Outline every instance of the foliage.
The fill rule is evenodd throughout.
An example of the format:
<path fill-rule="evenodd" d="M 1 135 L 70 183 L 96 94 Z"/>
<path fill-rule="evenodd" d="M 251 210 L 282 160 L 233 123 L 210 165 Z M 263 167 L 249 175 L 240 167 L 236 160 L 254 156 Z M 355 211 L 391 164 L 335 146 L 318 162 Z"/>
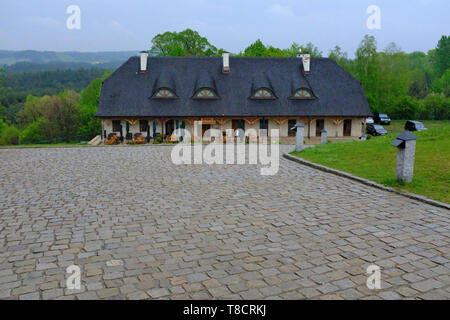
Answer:
<path fill-rule="evenodd" d="M 0 135 L 0 145 L 17 145 L 19 142 L 19 135 L 20 131 L 14 126 L 3 123 L 2 125 L 2 129 Z"/>
<path fill-rule="evenodd" d="M 23 129 L 19 136 L 19 143 L 22 144 L 35 144 L 41 142 L 45 140 L 45 138 L 42 134 L 42 132 L 45 132 L 45 127 L 47 123 L 45 119 L 41 117 L 31 123 L 26 127 Z"/>
<path fill-rule="evenodd" d="M 430 93 L 423 101 L 423 115 L 421 115 L 422 120 L 423 119 L 437 120 L 444 119 L 450 119 L 450 97 L 446 97 L 443 93 Z"/>
<path fill-rule="evenodd" d="M 25 107 L 18 115 L 21 124 L 24 128 L 21 139 L 25 142 L 37 141 L 39 139 L 48 141 L 57 140 L 68 142 L 76 135 L 79 127 L 80 112 L 78 104 L 79 94 L 72 90 L 68 90 L 56 96 L 45 96 L 40 98 L 31 96 L 27 97 L 27 101 Z"/>
<path fill-rule="evenodd" d="M 10 123 L 22 125 L 17 117 L 19 112 L 25 107 L 26 101 L 28 96 L 32 95 L 36 97 L 41 97 L 47 95 L 58 95 L 61 91 L 72 89 L 76 91 L 80 91 L 88 86 L 93 79 L 100 77 L 105 73 L 105 69 L 81 69 L 79 70 L 51 71 L 28 73 L 8 73 L 1 75 L 6 81 L 0 87 L 0 105 L 7 107 L 3 118 Z M 28 123 L 33 122 L 27 120 Z"/>
<path fill-rule="evenodd" d="M 112 73 L 107 71 L 103 76 L 103 77 L 92 80 L 88 87 L 81 92 L 79 106 L 80 104 L 80 122 L 81 124 L 78 132 L 82 135 L 88 135 L 95 136 L 101 132 L 101 120 L 95 117 L 97 110 L 103 81 Z"/>
<path fill-rule="evenodd" d="M 241 52 L 238 56 L 253 57 L 296 57 L 299 51 L 304 52 L 309 52 L 312 57 L 322 57 L 322 52 L 310 42 L 303 46 L 295 42 L 291 46 L 290 48 L 284 49 L 280 49 L 269 45 L 269 46 L 264 45 L 260 39 L 258 39 L 253 43 L 246 48 L 243 53 Z"/>
<path fill-rule="evenodd" d="M 156 138 L 154 140 L 154 144 L 161 144 L 163 142 L 163 138 L 162 134 L 158 134 Z"/>
<path fill-rule="evenodd" d="M 219 50 L 214 46 L 208 42 L 207 38 L 200 36 L 199 32 L 187 29 L 180 32 L 166 32 L 162 34 L 157 34 L 152 40 L 152 45 L 151 50 L 160 52 L 160 55 L 165 56 L 216 56 L 221 54 L 224 50 Z"/>
<path fill-rule="evenodd" d="M 437 77 L 441 77 L 450 67 L 450 36 L 443 35 L 439 41 L 432 57 L 432 62 L 434 70 L 436 73 Z"/>

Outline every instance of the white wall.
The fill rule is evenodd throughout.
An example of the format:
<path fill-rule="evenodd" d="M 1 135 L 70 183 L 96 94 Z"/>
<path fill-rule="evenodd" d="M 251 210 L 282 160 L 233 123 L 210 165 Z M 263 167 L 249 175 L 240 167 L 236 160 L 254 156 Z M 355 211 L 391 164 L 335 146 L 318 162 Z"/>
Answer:
<path fill-rule="evenodd" d="M 336 126 L 332 120 L 333 119 L 325 118 L 324 126 L 328 133 L 328 137 L 336 137 L 336 128 L 338 133 L 338 137 L 343 137 L 343 121 Z M 269 119 L 268 129 L 280 129 L 280 137 L 288 137 L 288 120 L 287 120 L 280 126 L 275 120 Z M 352 120 L 351 137 L 358 137 L 362 134 L 361 125 L 362 118 L 347 118 Z M 103 130 L 106 130 L 106 135 L 112 132 L 112 119 L 104 119 L 102 123 Z M 222 131 L 232 128 L 232 119 L 222 125 L 218 124 L 212 126 L 212 128 L 216 128 Z M 260 127 L 260 120 L 251 125 L 245 121 L 245 129 L 254 129 L 258 134 Z M 137 121 L 134 125 L 130 125 L 130 132 L 133 134 L 138 133 L 140 128 L 139 121 Z M 295 119 L 297 122 L 300 121 L 305 125 L 305 138 L 308 134 L 308 124 L 304 119 L 300 118 L 290 117 L 289 119 Z M 310 133 L 311 137 L 314 137 L 316 133 L 316 121 L 312 121 L 310 125 Z M 185 129 L 190 131 L 192 136 L 194 132 L 194 126 L 185 121 Z M 156 133 L 162 133 L 162 123 L 156 120 Z M 126 120 L 121 120 L 122 125 L 124 138 L 126 134 Z M 153 119 L 148 120 L 150 128 L 150 133 L 153 137 Z M 141 132 L 142 135 L 146 136 L 146 132 Z M 182 118 L 178 123 L 181 125 Z M 201 127 L 198 132 L 201 132 Z M 119 135 L 118 131 L 116 135 Z"/>

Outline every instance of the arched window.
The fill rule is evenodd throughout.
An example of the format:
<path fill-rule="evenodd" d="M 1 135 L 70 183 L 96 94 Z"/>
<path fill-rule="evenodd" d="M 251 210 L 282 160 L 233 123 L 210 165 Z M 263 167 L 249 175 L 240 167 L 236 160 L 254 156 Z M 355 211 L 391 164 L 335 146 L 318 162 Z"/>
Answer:
<path fill-rule="evenodd" d="M 292 98 L 297 99 L 310 99 L 314 97 L 312 93 L 309 89 L 303 88 L 299 88 L 301 89 L 296 90 L 293 95 Z"/>
<path fill-rule="evenodd" d="M 194 98 L 198 98 L 202 99 L 207 98 L 205 99 L 212 98 L 218 98 L 218 97 L 214 90 L 213 90 L 209 88 L 201 88 L 195 93 Z"/>
<path fill-rule="evenodd" d="M 275 97 L 273 93 L 270 89 L 264 88 L 260 88 L 256 90 L 253 95 L 252 98 L 259 99 L 275 99 Z"/>
<path fill-rule="evenodd" d="M 153 96 L 153 98 L 174 98 L 176 97 L 175 93 L 171 90 L 167 88 L 161 88 L 157 90 Z"/>

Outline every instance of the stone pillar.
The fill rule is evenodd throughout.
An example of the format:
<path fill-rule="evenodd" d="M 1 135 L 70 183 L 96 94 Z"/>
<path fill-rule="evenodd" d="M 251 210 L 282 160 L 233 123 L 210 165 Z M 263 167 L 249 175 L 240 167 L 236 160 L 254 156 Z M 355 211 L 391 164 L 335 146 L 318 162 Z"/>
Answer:
<path fill-rule="evenodd" d="M 326 129 L 322 129 L 321 132 L 321 144 L 326 144 L 327 142 L 327 131 Z"/>
<path fill-rule="evenodd" d="M 415 149 L 417 136 L 414 135 L 408 131 L 406 131 L 401 134 L 395 137 L 398 139 L 390 143 L 398 148 L 397 154 L 396 173 L 396 180 L 404 182 L 412 182 L 414 165 L 415 155 Z"/>
<path fill-rule="evenodd" d="M 397 156 L 396 173 L 396 179 L 399 181 L 408 182 L 412 182 L 415 156 L 415 147 L 416 143 L 415 139 L 410 141 L 404 141 L 405 145 L 404 148 L 398 148 Z"/>
<path fill-rule="evenodd" d="M 296 149 L 294 149 L 298 152 L 303 150 L 304 148 L 304 125 L 300 122 L 299 122 L 290 130 L 296 129 Z"/>

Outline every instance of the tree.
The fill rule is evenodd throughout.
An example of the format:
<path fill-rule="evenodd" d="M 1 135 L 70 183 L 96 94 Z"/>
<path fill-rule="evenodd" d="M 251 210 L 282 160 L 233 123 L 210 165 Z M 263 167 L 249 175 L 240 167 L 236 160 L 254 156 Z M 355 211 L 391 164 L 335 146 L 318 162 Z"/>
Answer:
<path fill-rule="evenodd" d="M 354 63 L 355 69 L 354 74 L 362 84 L 369 104 L 373 110 L 378 111 L 379 107 L 379 102 L 376 93 L 378 82 L 378 67 L 379 65 L 377 59 L 377 44 L 374 36 L 365 35 L 358 47 L 356 51 L 356 57 Z"/>
<path fill-rule="evenodd" d="M 437 94 L 439 93 L 430 93 L 423 101 L 426 114 L 426 119 L 435 120 L 446 119 L 450 119 L 450 98 L 446 98 L 443 93 Z"/>
<path fill-rule="evenodd" d="M 208 41 L 205 37 L 200 36 L 198 32 L 190 29 L 187 29 L 178 33 L 176 32 L 166 32 L 162 34 L 157 34 L 152 40 L 152 44 L 151 51 L 158 51 L 163 56 L 213 56 L 220 55 L 223 50 L 219 50 L 211 44 Z"/>
<path fill-rule="evenodd" d="M 259 38 L 258 40 L 253 43 L 247 47 L 244 51 L 244 52 L 243 56 L 250 57 L 263 57 L 267 56 L 267 50 L 265 46 Z"/>
<path fill-rule="evenodd" d="M 346 52 L 343 52 L 341 48 L 340 47 L 336 45 L 333 49 L 329 51 L 329 53 L 328 57 L 332 59 L 342 67 L 348 71 L 349 71 L 349 60 Z"/>
<path fill-rule="evenodd" d="M 95 117 L 98 107 L 102 85 L 103 81 L 112 73 L 110 72 L 106 72 L 103 77 L 92 80 L 88 87 L 81 92 L 79 106 L 80 104 L 80 127 L 78 131 L 79 135 L 88 136 L 93 136 L 101 134 L 101 120 Z"/>
<path fill-rule="evenodd" d="M 3 123 L 2 127 L 3 127 L 1 132 L 0 135 L 0 145 L 17 145 L 19 141 L 19 131 L 15 126 L 6 124 Z"/>
<path fill-rule="evenodd" d="M 446 71 L 446 70 L 450 68 L 450 36 L 443 35 L 439 41 L 432 57 L 432 61 L 434 69 L 438 78 L 440 78 Z"/>
<path fill-rule="evenodd" d="M 23 129 L 19 136 L 19 143 L 22 144 L 33 144 L 38 143 L 45 142 L 46 138 L 46 137 L 43 136 L 43 132 L 46 132 L 46 126 L 48 126 L 48 121 L 47 121 L 42 117 L 38 119 L 29 124 L 26 128 Z"/>
<path fill-rule="evenodd" d="M 311 57 L 315 58 L 318 57 L 322 57 L 322 52 L 315 46 L 310 42 L 309 42 L 305 45 L 300 45 L 296 42 L 293 42 L 291 46 L 291 47 L 281 50 L 284 52 L 284 56 L 287 57 L 296 57 L 299 52 L 306 52 L 310 53 Z"/>
<path fill-rule="evenodd" d="M 5 69 L 0 68 L 0 75 L 1 76 L 2 73 L 6 71 Z M 0 78 L 0 86 L 2 84 L 3 80 L 1 77 Z"/>
<path fill-rule="evenodd" d="M 311 42 L 309 42 L 305 45 L 307 46 L 301 46 L 302 50 L 302 52 L 309 52 L 311 56 L 311 57 L 315 58 L 320 57 L 322 57 L 322 53 L 323 52 L 319 51 L 318 47 L 314 46 Z"/>
<path fill-rule="evenodd" d="M 68 90 L 53 98 L 50 104 L 45 108 L 44 115 L 46 119 L 50 122 L 51 126 L 55 129 L 55 133 L 63 139 L 63 141 L 70 142 L 73 137 L 77 132 L 79 127 L 79 113 L 80 113 L 78 104 L 79 98 L 79 94 L 72 90 Z"/>
<path fill-rule="evenodd" d="M 26 99 L 25 105 L 23 109 L 18 112 L 16 116 L 18 123 L 22 126 L 26 126 L 43 116 L 43 107 L 42 98 L 36 97 L 32 95 L 28 95 Z M 49 96 L 45 96 L 45 100 L 49 98 Z"/>

